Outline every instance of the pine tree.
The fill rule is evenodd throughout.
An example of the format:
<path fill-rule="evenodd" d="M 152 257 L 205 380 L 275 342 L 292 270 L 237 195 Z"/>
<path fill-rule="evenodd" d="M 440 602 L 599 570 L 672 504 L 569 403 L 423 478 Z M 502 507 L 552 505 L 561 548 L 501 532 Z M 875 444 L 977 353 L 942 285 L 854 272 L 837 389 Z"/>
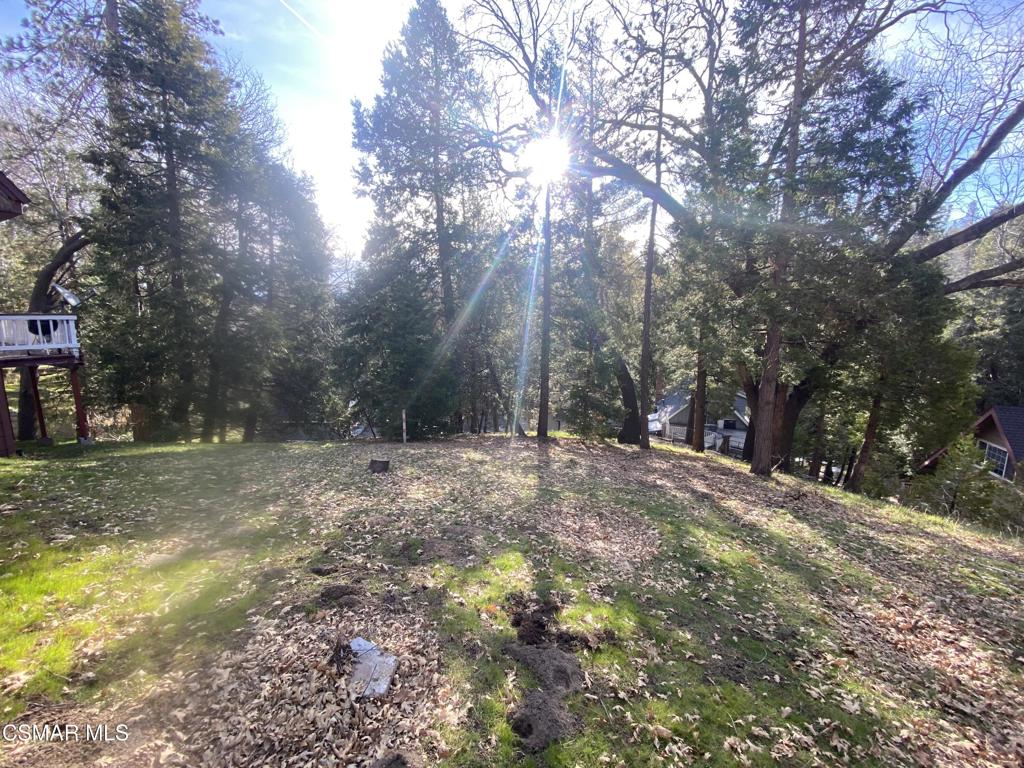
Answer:
<path fill-rule="evenodd" d="M 446 431 L 449 417 L 455 402 L 456 384 L 449 368 L 441 364 L 436 352 L 441 348 L 441 337 L 435 319 L 437 309 L 429 287 L 430 272 L 426 265 L 396 243 L 395 233 L 379 225 L 372 233 L 364 258 L 365 263 L 348 290 L 338 299 L 338 319 L 343 343 L 338 347 L 337 369 L 341 387 L 348 395 L 353 408 L 352 420 L 365 423 L 377 433 L 390 438 L 400 437 L 402 433 L 401 411 L 406 409 L 409 438 L 415 439 L 433 436 Z"/>
<path fill-rule="evenodd" d="M 211 307 L 204 300 L 225 252 L 212 233 L 206 192 L 216 188 L 223 158 L 214 148 L 213 137 L 234 133 L 226 80 L 214 65 L 202 35 L 210 28 L 194 12 L 194 4 L 165 0 L 144 0 L 121 7 L 117 40 L 106 45 L 101 75 L 118 94 L 111 102 L 108 123 L 100 144 L 88 154 L 88 159 L 104 176 L 101 206 L 89 231 L 98 244 L 94 270 L 104 282 L 104 301 L 96 303 L 96 317 L 90 325 L 109 400 L 132 404 L 136 438 L 190 438 L 190 412 L 196 393 L 201 343 L 207 338 Z"/>
<path fill-rule="evenodd" d="M 384 58 L 381 91 L 370 108 L 354 102 L 354 145 L 363 155 L 356 173 L 362 189 L 373 199 L 379 219 L 401 221 L 401 239 L 431 257 L 423 263 L 429 269 L 427 290 L 436 290 L 439 298 L 439 328 L 446 332 L 454 328 L 459 308 L 459 295 L 472 289 L 457 284 L 458 263 L 467 244 L 459 242 L 460 224 L 456 202 L 460 191 L 480 183 L 479 135 L 473 124 L 478 107 L 478 85 L 468 57 L 438 0 L 417 0 L 397 42 L 389 46 Z M 443 362 L 453 374 L 465 365 L 464 343 L 456 339 L 452 359 Z M 462 411 L 453 409 L 452 428 L 461 429 Z M 461 399 L 468 403 L 472 394 L 467 390 Z"/>

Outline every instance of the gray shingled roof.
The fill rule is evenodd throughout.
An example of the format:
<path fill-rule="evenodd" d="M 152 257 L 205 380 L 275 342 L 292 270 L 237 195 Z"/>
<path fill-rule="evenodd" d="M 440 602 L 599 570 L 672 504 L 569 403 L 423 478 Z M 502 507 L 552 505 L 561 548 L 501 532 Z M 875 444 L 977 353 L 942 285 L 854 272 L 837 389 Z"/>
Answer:
<path fill-rule="evenodd" d="M 1016 461 L 1024 461 L 1024 407 L 1016 406 L 996 406 L 992 408 L 1009 443 Z"/>
<path fill-rule="evenodd" d="M 11 200 L 21 204 L 28 204 L 31 200 L 0 170 L 0 193 Z"/>

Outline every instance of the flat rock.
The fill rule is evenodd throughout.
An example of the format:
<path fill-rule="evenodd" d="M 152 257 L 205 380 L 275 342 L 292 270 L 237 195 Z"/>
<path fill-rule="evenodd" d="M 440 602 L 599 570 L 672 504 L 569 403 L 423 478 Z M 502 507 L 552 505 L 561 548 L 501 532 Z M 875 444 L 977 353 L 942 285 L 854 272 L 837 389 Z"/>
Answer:
<path fill-rule="evenodd" d="M 560 696 L 581 690 L 584 680 L 582 669 L 576 657 L 551 644 L 533 645 L 518 643 L 513 643 L 506 647 L 506 653 L 512 658 L 528 667 L 537 678 L 545 691 L 551 694 Z"/>
<path fill-rule="evenodd" d="M 398 664 L 397 658 L 393 655 L 385 653 L 373 643 L 361 637 L 356 637 L 350 642 L 349 647 L 354 659 L 353 667 L 348 686 L 361 698 L 372 698 L 385 695 L 388 691 Z"/>
<path fill-rule="evenodd" d="M 510 724 L 513 731 L 522 738 L 524 749 L 530 752 L 539 752 L 552 743 L 563 739 L 579 731 L 579 720 L 571 714 L 559 697 L 553 696 L 541 690 L 534 689 L 527 692 L 522 701 L 510 718 Z"/>

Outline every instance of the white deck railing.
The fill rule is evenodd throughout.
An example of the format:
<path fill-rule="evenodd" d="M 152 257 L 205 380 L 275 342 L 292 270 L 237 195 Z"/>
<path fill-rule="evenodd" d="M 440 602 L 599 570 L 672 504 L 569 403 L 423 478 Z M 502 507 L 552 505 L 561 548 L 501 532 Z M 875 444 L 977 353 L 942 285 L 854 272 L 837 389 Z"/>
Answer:
<path fill-rule="evenodd" d="M 75 315 L 59 314 L 20 314 L 18 315 L 0 315 L 0 358 L 14 358 L 70 354 L 76 357 L 81 353 L 77 333 Z"/>

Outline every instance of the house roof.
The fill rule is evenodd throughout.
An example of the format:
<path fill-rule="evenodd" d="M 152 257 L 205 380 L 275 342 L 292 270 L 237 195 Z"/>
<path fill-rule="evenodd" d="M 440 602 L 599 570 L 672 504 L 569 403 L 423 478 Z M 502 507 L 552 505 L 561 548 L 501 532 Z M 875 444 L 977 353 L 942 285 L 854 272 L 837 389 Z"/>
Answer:
<path fill-rule="evenodd" d="M 998 427 L 1006 439 L 1013 460 L 1015 464 L 1019 461 L 1024 460 L 1024 407 L 1014 406 L 994 406 L 990 411 Z"/>
<path fill-rule="evenodd" d="M 688 403 L 690 395 L 688 391 L 678 390 L 667 395 L 656 404 L 656 410 L 660 417 L 664 417 L 677 412 Z"/>
<path fill-rule="evenodd" d="M 656 407 L 656 412 L 648 415 L 649 422 L 655 419 L 661 421 L 674 418 L 679 412 L 688 406 L 692 392 L 681 389 L 673 392 L 657 402 Z M 733 409 L 733 415 L 747 427 L 748 421 L 744 413 L 745 409 L 746 395 L 742 392 L 737 392 L 734 398 Z M 741 400 L 744 404 L 741 408 L 737 407 Z"/>
<path fill-rule="evenodd" d="M 981 426 L 990 420 L 1003 437 L 1009 450 L 1009 458 L 1015 465 L 1019 462 L 1024 461 L 1024 407 L 998 405 L 991 408 L 980 416 L 972 427 L 972 433 L 976 433 Z M 948 452 L 948 446 L 936 451 L 925 459 L 920 466 L 920 470 L 926 469 Z"/>
<path fill-rule="evenodd" d="M 21 214 L 23 205 L 28 204 L 31 200 L 0 170 L 0 220 L 10 219 Z"/>

